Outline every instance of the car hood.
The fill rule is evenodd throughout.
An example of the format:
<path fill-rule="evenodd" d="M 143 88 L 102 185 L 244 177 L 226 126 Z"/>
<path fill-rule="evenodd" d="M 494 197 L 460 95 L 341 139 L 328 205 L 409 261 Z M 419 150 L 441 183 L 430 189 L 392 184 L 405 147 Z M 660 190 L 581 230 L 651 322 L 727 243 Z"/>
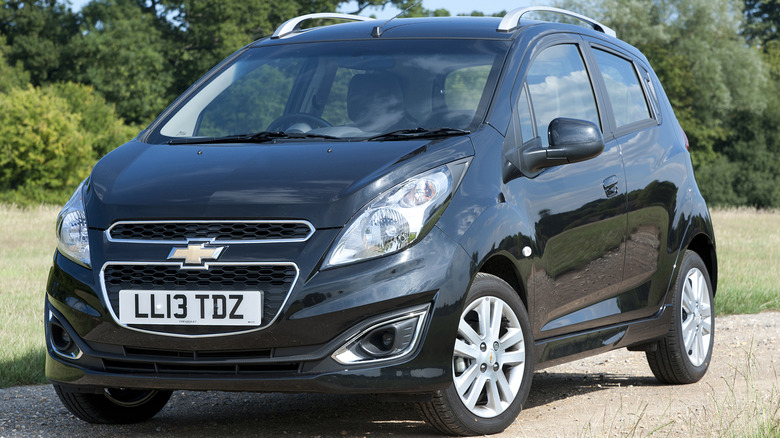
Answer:
<path fill-rule="evenodd" d="M 418 172 L 473 154 L 473 147 L 468 136 L 435 140 L 425 139 L 387 142 L 295 142 L 221 145 L 159 145 L 131 141 L 107 155 L 93 169 L 85 201 L 90 228 L 105 229 L 117 220 L 218 219 L 305 219 L 318 228 L 342 227 L 359 209 L 378 194 Z"/>

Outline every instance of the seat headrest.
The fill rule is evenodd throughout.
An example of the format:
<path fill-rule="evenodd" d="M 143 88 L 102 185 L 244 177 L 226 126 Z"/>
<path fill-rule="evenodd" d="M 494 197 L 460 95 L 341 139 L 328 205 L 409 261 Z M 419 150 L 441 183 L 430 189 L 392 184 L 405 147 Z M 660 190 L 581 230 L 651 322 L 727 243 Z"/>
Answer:
<path fill-rule="evenodd" d="M 390 73 L 382 72 L 380 73 L 366 73 L 353 76 L 350 81 L 347 96 L 347 108 L 349 118 L 357 124 L 363 124 L 367 122 L 378 125 L 380 119 L 391 125 L 404 117 L 404 102 L 403 91 L 397 78 Z"/>

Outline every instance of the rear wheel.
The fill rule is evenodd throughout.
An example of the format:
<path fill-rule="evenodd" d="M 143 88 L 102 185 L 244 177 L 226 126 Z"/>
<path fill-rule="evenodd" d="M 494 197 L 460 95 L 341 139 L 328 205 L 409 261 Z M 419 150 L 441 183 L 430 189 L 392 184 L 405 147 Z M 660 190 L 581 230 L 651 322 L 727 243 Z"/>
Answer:
<path fill-rule="evenodd" d="M 512 423 L 520 411 L 529 393 L 533 370 L 533 347 L 530 325 L 526 310 L 515 291 L 504 281 L 494 276 L 480 273 L 475 279 L 469 291 L 464 309 L 460 318 L 452 360 L 453 384 L 445 390 L 436 392 L 431 402 L 419 403 L 417 409 L 426 421 L 442 433 L 454 435 L 481 435 L 501 432 Z"/>
<path fill-rule="evenodd" d="M 172 391 L 139 390 L 120 388 L 107 388 L 100 394 L 96 394 L 72 392 L 59 385 L 55 384 L 54 389 L 60 399 L 70 412 L 79 418 L 90 423 L 113 424 L 138 423 L 149 419 L 158 413 L 166 404 L 171 396 Z"/>
<path fill-rule="evenodd" d="M 651 370 L 659 381 L 669 384 L 684 384 L 697 382 L 704 376 L 710 363 L 714 341 L 714 314 L 712 304 L 713 300 L 711 283 L 706 266 L 700 257 L 694 251 L 685 251 L 680 273 L 674 287 L 674 314 L 669 333 L 658 343 L 657 348 L 646 353 Z"/>

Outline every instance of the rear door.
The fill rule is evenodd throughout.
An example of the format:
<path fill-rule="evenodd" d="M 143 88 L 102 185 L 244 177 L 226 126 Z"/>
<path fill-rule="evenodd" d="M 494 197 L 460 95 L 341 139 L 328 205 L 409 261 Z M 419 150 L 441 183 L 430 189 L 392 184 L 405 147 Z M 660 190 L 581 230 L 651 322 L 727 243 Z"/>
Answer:
<path fill-rule="evenodd" d="M 669 283 L 676 253 L 675 223 L 680 219 L 674 217 L 677 204 L 684 201 L 678 198 L 679 183 L 687 173 L 681 160 L 685 149 L 672 147 L 676 140 L 674 133 L 662 128 L 660 106 L 648 70 L 627 53 L 594 39 L 590 44 L 596 81 L 601 83 L 607 94 L 605 105 L 612 109 L 608 123 L 621 148 L 626 171 L 628 222 L 627 230 L 625 274 L 621 301 L 626 317 L 633 319 L 651 316 L 658 311 L 664 299 Z"/>

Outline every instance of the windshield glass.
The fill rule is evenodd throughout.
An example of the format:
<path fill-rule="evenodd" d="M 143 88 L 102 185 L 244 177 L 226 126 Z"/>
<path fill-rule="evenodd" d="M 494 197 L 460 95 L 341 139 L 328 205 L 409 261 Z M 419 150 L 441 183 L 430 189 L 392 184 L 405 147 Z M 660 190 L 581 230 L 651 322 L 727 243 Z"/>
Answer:
<path fill-rule="evenodd" d="M 484 40 L 372 40 L 278 45 L 252 48 L 224 68 L 163 120 L 148 139 L 155 143 L 192 138 L 210 138 L 250 134 L 267 131 L 309 135 L 304 137 L 327 136 L 342 139 L 365 139 L 392 131 L 423 128 L 430 131 L 442 128 L 472 129 L 482 120 L 508 46 L 507 42 Z"/>

